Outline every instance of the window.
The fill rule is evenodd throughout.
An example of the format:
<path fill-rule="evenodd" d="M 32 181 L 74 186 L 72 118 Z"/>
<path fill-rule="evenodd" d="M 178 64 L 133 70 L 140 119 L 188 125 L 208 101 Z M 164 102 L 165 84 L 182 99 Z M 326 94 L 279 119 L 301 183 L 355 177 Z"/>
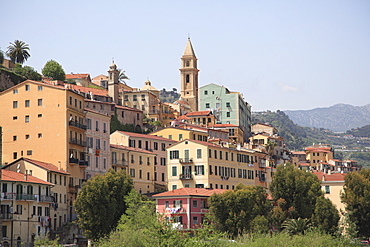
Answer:
<path fill-rule="evenodd" d="M 142 170 L 139 170 L 139 178 L 142 179 Z"/>
<path fill-rule="evenodd" d="M 137 120 L 140 120 L 140 116 L 138 112 L 137 115 Z"/>
<path fill-rule="evenodd" d="M 25 100 L 25 107 L 30 107 L 30 100 Z"/>
<path fill-rule="evenodd" d="M 137 101 L 137 95 L 133 95 L 133 101 Z"/>
<path fill-rule="evenodd" d="M 69 100 L 69 104 L 72 105 L 72 97 L 70 95 Z"/>
<path fill-rule="evenodd" d="M 226 117 L 230 117 L 230 112 L 226 112 Z"/>
<path fill-rule="evenodd" d="M 131 168 L 130 171 L 130 175 L 131 177 L 135 177 L 135 169 Z"/>
<path fill-rule="evenodd" d="M 13 141 L 16 141 L 17 140 L 17 136 L 15 136 L 17 135 L 13 136 Z"/>
<path fill-rule="evenodd" d="M 196 200 L 191 201 L 193 202 L 192 205 L 193 203 L 193 208 L 197 208 L 198 206 L 198 201 Z"/>
<path fill-rule="evenodd" d="M 205 106 L 206 108 L 210 108 L 210 103 L 206 103 Z"/>
<path fill-rule="evenodd" d="M 204 92 L 204 95 L 208 95 L 208 91 L 206 89 Z"/>
<path fill-rule="evenodd" d="M 43 89 L 43 87 L 42 86 L 38 86 L 38 91 L 42 91 Z"/>
<path fill-rule="evenodd" d="M 150 172 L 147 172 L 147 180 L 150 180 Z"/>
<path fill-rule="evenodd" d="M 178 167 L 174 166 L 172 168 L 172 176 L 177 176 L 177 168 Z"/>
<path fill-rule="evenodd" d="M 204 184 L 197 184 L 196 183 L 195 188 L 204 188 Z"/>
<path fill-rule="evenodd" d="M 172 140 L 172 135 L 170 135 L 169 134 L 168 139 Z"/>
<path fill-rule="evenodd" d="M 179 159 L 179 150 L 173 150 L 175 151 L 170 151 L 170 157 L 171 161 L 173 159 Z"/>
<path fill-rule="evenodd" d="M 154 150 L 158 150 L 158 143 L 156 142 L 154 142 Z"/>
<path fill-rule="evenodd" d="M 13 92 L 13 94 L 18 94 L 18 89 L 14 89 Z"/>
<path fill-rule="evenodd" d="M 172 185 L 172 190 L 173 190 L 177 189 L 177 185 Z"/>
<path fill-rule="evenodd" d="M 139 163 L 140 165 L 144 162 L 142 160 L 142 156 L 139 156 Z"/>
<path fill-rule="evenodd" d="M 42 114 L 38 114 L 38 118 L 41 118 L 42 116 Z"/>
<path fill-rule="evenodd" d="M 27 114 L 25 117 L 25 123 L 29 123 L 29 116 Z"/>
<path fill-rule="evenodd" d="M 87 118 L 87 129 L 91 129 L 91 119 Z"/>
<path fill-rule="evenodd" d="M 95 161 L 96 165 L 96 168 L 100 167 L 99 166 L 99 157 L 96 157 L 96 163 Z"/>
<path fill-rule="evenodd" d="M 17 204 L 19 205 L 16 206 L 16 210 L 17 214 L 22 214 L 22 205 Z"/>
<path fill-rule="evenodd" d="M 18 101 L 13 101 L 13 108 L 18 108 Z"/>
<path fill-rule="evenodd" d="M 29 139 L 30 137 L 29 133 L 28 135 L 27 133 L 25 136 L 25 139 Z"/>
<path fill-rule="evenodd" d="M 30 85 L 25 85 L 25 91 L 30 91 Z"/>
<path fill-rule="evenodd" d="M 222 154 L 224 153 L 221 151 L 219 151 L 220 160 L 221 159 L 223 159 L 222 155 L 223 156 Z"/>
<path fill-rule="evenodd" d="M 165 208 L 169 208 L 169 201 L 165 201 Z"/>
<path fill-rule="evenodd" d="M 43 100 L 42 99 L 38 99 L 38 106 L 42 106 L 42 102 Z"/>
<path fill-rule="evenodd" d="M 163 151 L 167 150 L 166 149 L 165 143 L 162 143 L 161 146 L 161 150 Z"/>
<path fill-rule="evenodd" d="M 230 102 L 226 102 L 226 107 L 230 107 Z"/>
<path fill-rule="evenodd" d="M 325 185 L 325 192 L 326 194 L 330 194 L 330 186 L 329 185 Z"/>
<path fill-rule="evenodd" d="M 99 131 L 99 123 L 100 122 L 96 121 L 96 131 Z"/>
<path fill-rule="evenodd" d="M 217 159 L 217 150 L 214 150 L 214 158 Z"/>
<path fill-rule="evenodd" d="M 18 119 L 17 116 L 13 116 L 13 120 L 17 120 Z"/>
<path fill-rule="evenodd" d="M 188 74 L 186 74 L 185 82 L 188 83 L 190 82 L 190 75 Z"/>
<path fill-rule="evenodd" d="M 197 149 L 197 159 L 201 159 L 202 157 L 202 149 Z"/>
<path fill-rule="evenodd" d="M 198 224 L 198 217 L 197 216 L 193 216 L 193 224 Z"/>
<path fill-rule="evenodd" d="M 183 138 L 183 134 L 179 134 L 179 140 L 180 142 Z"/>
<path fill-rule="evenodd" d="M 196 165 L 195 168 L 195 175 L 204 175 L 204 165 Z"/>
<path fill-rule="evenodd" d="M 165 181 L 165 174 L 163 172 L 161 175 L 161 180 L 164 181 Z"/>

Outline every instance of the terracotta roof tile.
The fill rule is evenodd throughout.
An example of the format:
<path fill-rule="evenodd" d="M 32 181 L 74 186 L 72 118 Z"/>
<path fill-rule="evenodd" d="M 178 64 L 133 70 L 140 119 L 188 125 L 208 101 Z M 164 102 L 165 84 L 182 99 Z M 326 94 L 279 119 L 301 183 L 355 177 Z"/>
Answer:
<path fill-rule="evenodd" d="M 27 158 L 20 158 L 22 159 L 33 164 L 45 169 L 49 171 L 50 171 L 67 175 L 69 175 L 71 174 L 62 170 L 58 169 L 58 167 L 50 163 L 48 163 L 40 161 Z M 14 163 L 16 162 L 11 162 Z"/>
<path fill-rule="evenodd" d="M 186 196 L 203 196 L 208 197 L 216 193 L 219 194 L 224 192 L 228 190 L 220 189 L 215 189 L 195 188 L 181 188 L 179 189 L 178 189 L 161 193 L 155 195 L 152 197 L 156 197 L 158 198 L 163 197 L 167 197 Z"/>
<path fill-rule="evenodd" d="M 143 149 L 135 148 L 122 145 L 120 145 L 110 144 L 110 148 L 111 147 L 124 150 L 139 152 L 144 153 L 150 154 L 154 154 L 156 153 Z"/>
<path fill-rule="evenodd" d="M 213 112 L 209 111 L 197 111 L 193 112 L 190 112 L 185 115 L 187 116 L 207 116 L 211 114 Z"/>
<path fill-rule="evenodd" d="M 86 87 L 70 84 L 66 84 L 67 88 L 73 90 L 78 91 L 89 94 L 90 92 L 94 95 L 105 96 L 109 96 L 108 93 L 108 91 L 103 89 L 98 89 L 94 88 Z"/>
<path fill-rule="evenodd" d="M 88 74 L 66 74 L 65 77 L 67 79 L 85 79 L 90 80 L 90 75 Z"/>
<path fill-rule="evenodd" d="M 13 171 L 2 169 L 2 180 L 4 181 L 21 182 L 28 183 L 32 183 L 48 185 L 53 185 L 53 184 L 40 179 L 35 177 L 31 175 L 26 175 L 26 179 L 25 180 L 25 175 L 22 173 L 18 173 Z"/>
<path fill-rule="evenodd" d="M 237 125 L 229 124 L 215 124 L 212 126 L 216 128 L 227 127 L 239 127 Z"/>
<path fill-rule="evenodd" d="M 343 182 L 346 175 L 346 173 L 338 173 L 326 174 L 323 172 L 314 172 L 312 173 L 316 175 L 316 177 L 317 175 L 320 181 L 334 181 Z"/>
<path fill-rule="evenodd" d="M 135 133 L 131 132 L 119 131 L 117 130 L 118 132 L 132 137 L 145 138 L 158 140 L 165 141 L 177 142 L 177 141 L 162 137 L 157 136 L 155 135 L 151 135 Z"/>

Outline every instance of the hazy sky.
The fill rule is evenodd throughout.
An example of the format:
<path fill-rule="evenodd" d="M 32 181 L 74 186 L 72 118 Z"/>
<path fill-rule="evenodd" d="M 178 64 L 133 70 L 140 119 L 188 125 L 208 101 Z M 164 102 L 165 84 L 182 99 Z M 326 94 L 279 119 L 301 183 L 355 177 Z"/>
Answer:
<path fill-rule="evenodd" d="M 251 105 L 253 111 L 266 110 L 281 110 L 310 109 L 318 107 L 325 107 L 340 103 L 363 105 L 370 103 L 370 1 L 366 0 L 254 1 L 214 1 L 197 0 L 177 1 L 173 0 L 163 1 L 148 0 L 128 1 L 88 1 L 64 0 L 60 1 L 19 0 L 1 2 L 0 47 L 5 52 L 10 42 L 19 39 L 29 44 L 31 57 L 25 64 L 33 67 L 40 72 L 45 63 L 52 58 L 62 65 L 66 73 L 89 73 L 92 77 L 106 73 L 113 57 L 118 67 L 124 69 L 130 79 L 127 83 L 133 87 L 142 87 L 147 77 L 157 89 L 180 89 L 180 61 L 189 33 L 198 59 L 200 86 L 212 83 L 226 86 L 232 91 L 240 91 Z"/>

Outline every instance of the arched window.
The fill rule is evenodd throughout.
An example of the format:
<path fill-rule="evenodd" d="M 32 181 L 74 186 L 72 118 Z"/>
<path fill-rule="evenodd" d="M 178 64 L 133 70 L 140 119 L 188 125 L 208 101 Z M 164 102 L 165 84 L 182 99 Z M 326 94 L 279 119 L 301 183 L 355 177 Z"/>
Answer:
<path fill-rule="evenodd" d="M 190 65 L 190 61 L 186 61 L 186 67 L 189 67 Z"/>
<path fill-rule="evenodd" d="M 186 74 L 186 81 L 185 79 L 186 83 L 188 83 L 190 82 L 190 78 L 189 74 Z"/>

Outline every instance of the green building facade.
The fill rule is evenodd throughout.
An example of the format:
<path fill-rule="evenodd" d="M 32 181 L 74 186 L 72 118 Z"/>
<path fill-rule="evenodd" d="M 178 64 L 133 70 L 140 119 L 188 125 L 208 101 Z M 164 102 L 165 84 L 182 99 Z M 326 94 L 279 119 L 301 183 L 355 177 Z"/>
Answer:
<path fill-rule="evenodd" d="M 251 107 L 243 98 L 242 94 L 238 92 L 231 92 L 228 88 L 212 83 L 208 84 L 199 88 L 199 105 L 198 107 L 199 111 L 211 110 L 215 116 L 216 120 L 216 124 L 231 124 L 239 126 L 243 130 L 244 134 L 244 141 L 247 141 L 250 135 L 251 129 Z"/>

